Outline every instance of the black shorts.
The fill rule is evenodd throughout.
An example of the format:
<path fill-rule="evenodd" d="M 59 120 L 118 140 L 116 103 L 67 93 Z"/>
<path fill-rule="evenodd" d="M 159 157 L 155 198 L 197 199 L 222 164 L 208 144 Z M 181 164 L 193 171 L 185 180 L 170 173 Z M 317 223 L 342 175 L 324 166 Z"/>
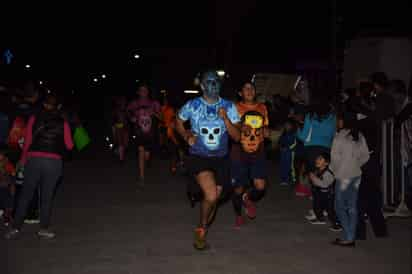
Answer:
<path fill-rule="evenodd" d="M 266 179 L 267 175 L 267 160 L 263 157 L 255 160 L 256 161 L 251 161 L 231 160 L 231 183 L 233 187 L 246 187 L 250 185 L 252 180 L 257 179 Z"/>
<path fill-rule="evenodd" d="M 195 178 L 199 173 L 206 171 L 210 171 L 214 173 L 215 177 L 216 184 L 221 186 L 225 185 L 229 183 L 230 176 L 229 165 L 230 164 L 227 157 L 204 157 L 193 155 L 188 155 L 185 160 L 185 165 L 189 174 Z"/>

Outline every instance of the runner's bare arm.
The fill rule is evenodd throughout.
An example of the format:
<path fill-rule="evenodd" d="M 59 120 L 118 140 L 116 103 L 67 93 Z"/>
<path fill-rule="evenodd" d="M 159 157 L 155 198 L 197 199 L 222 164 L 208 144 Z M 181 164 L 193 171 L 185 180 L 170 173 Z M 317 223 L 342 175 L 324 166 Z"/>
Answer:
<path fill-rule="evenodd" d="M 233 124 L 228 117 L 225 109 L 221 108 L 220 110 L 219 108 L 219 115 L 223 120 L 230 136 L 234 141 L 239 142 L 240 140 L 240 124 L 236 123 L 237 124 Z"/>
<path fill-rule="evenodd" d="M 185 129 L 184 125 L 184 121 L 178 118 L 176 120 L 176 130 L 189 145 L 193 145 L 195 140 L 195 136 L 192 132 Z"/>

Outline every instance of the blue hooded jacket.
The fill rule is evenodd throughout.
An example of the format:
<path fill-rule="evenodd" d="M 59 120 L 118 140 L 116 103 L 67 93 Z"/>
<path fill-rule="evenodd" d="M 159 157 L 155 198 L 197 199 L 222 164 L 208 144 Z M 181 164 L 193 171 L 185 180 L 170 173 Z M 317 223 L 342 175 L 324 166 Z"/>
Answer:
<path fill-rule="evenodd" d="M 333 113 L 329 115 L 320 122 L 315 113 L 312 117 L 310 115 L 306 115 L 303 128 L 298 130 L 297 137 L 303 142 L 305 147 L 308 146 L 320 146 L 328 148 L 332 148 L 331 147 L 336 131 L 336 117 Z"/>

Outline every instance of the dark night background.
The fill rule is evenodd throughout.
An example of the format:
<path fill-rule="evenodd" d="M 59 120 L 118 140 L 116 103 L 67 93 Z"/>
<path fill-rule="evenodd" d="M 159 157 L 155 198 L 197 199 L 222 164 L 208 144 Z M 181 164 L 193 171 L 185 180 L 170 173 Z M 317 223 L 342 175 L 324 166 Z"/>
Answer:
<path fill-rule="evenodd" d="M 12 48 L 18 64 L 32 64 L 31 76 L 44 81 L 59 90 L 68 92 L 74 89 L 89 105 L 102 99 L 102 94 L 123 94 L 132 92 L 137 79 L 149 81 L 155 90 L 166 89 L 173 95 L 180 95 L 184 89 L 191 88 L 194 76 L 203 69 L 211 67 L 226 70 L 232 77 L 225 87 L 230 93 L 240 80 L 248 79 L 255 72 L 295 72 L 297 66 L 302 63 L 326 64 L 332 68 L 347 39 L 364 33 L 409 34 L 410 29 L 408 1 L 381 4 L 376 1 L 363 1 L 355 3 L 351 1 L 219 1 L 211 1 L 182 3 L 157 1 L 138 2 L 134 5 L 128 4 L 105 6 L 102 2 L 87 6 L 71 3 L 61 4 L 57 7 L 46 6 L 27 7 L 26 12 L 17 9 L 6 16 L 2 46 Z M 107 74 L 108 78 L 98 85 L 92 83 L 93 75 Z M 142 57 L 137 61 L 132 58 L 135 52 Z"/>

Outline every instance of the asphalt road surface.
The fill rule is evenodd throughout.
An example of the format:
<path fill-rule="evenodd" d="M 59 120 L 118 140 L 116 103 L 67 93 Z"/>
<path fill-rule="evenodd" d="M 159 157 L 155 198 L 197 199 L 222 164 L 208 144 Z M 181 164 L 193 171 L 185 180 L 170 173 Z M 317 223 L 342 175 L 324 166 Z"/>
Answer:
<path fill-rule="evenodd" d="M 0 240 L 0 274 L 52 274 L 75 274 L 178 273 L 267 274 L 306 273 L 329 274 L 351 274 L 362 273 L 385 274 L 411 274 L 411 221 L 407 219 L 393 219 L 389 221 L 390 238 L 377 240 L 369 230 L 368 241 L 358 241 L 356 248 L 340 248 L 329 244 L 339 235 L 329 231 L 327 226 L 308 224 L 303 217 L 310 206 L 310 201 L 295 197 L 291 189 L 278 186 L 276 162 L 271 164 L 271 177 L 267 194 L 258 206 L 258 216 L 256 220 L 250 221 L 239 231 L 233 229 L 234 215 L 230 202 L 219 208 L 216 220 L 209 233 L 210 250 L 199 252 L 192 248 L 193 230 L 198 220 L 198 208 L 191 209 L 185 194 L 185 178 L 169 175 L 167 161 L 155 158 L 148 173 L 146 187 L 143 191 L 136 189 L 136 162 L 133 158 L 123 165 L 116 163 L 108 153 L 91 151 L 66 164 L 64 182 L 58 189 L 52 221 L 57 238 L 47 241 L 36 239 L 37 225 L 25 225 L 19 239 L 11 241 Z M 1 228 L 0 232 L 4 234 L 5 228 Z"/>

